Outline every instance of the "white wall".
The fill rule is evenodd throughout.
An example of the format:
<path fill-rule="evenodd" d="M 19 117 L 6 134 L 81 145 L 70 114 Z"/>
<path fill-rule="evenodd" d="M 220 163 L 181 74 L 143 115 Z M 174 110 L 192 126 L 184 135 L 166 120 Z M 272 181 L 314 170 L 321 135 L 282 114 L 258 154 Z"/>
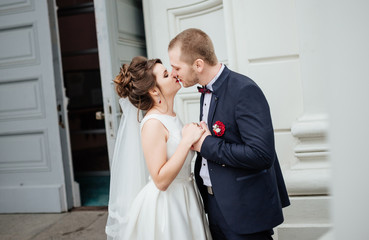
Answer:
<path fill-rule="evenodd" d="M 365 33 L 365 17 L 361 21 L 361 28 L 351 28 L 352 35 L 347 37 L 345 31 L 340 32 L 340 26 L 346 24 L 346 20 L 357 15 L 354 11 L 340 12 L 331 11 L 337 7 L 349 10 L 351 5 L 344 6 L 338 1 L 300 0 L 254 0 L 209 0 L 205 1 L 193 0 L 186 2 L 178 0 L 144 0 L 144 10 L 146 35 L 149 57 L 161 57 L 168 66 L 167 43 L 179 32 L 189 27 L 198 27 L 209 33 L 213 40 L 218 58 L 232 69 L 249 76 L 262 88 L 270 104 L 275 133 L 277 151 L 291 199 L 293 204 L 284 210 L 286 220 L 276 231 L 275 239 L 317 239 L 324 235 L 333 225 L 330 217 L 331 193 L 331 176 L 330 145 L 328 141 L 329 117 L 330 105 L 328 99 L 329 94 L 333 88 L 330 82 L 336 80 L 326 71 L 335 61 L 342 60 L 345 64 L 353 60 L 349 58 L 339 58 L 336 43 L 338 33 L 350 39 L 360 31 Z M 190 88 L 181 90 L 176 101 L 177 111 L 184 121 L 196 121 L 199 107 L 198 97 Z M 358 51 L 367 39 L 363 38 L 361 45 L 356 46 Z M 346 116 L 343 121 L 352 120 L 351 116 Z M 336 54 L 326 54 L 330 48 Z M 333 95 L 344 101 L 341 95 Z M 348 76 L 345 83 L 353 80 Z M 369 55 L 363 55 L 361 61 L 364 62 L 364 57 Z M 340 66 L 341 70 L 345 70 L 345 66 Z M 350 43 L 351 50 L 355 43 Z M 358 5 L 364 7 L 363 1 Z M 343 85 L 341 91 L 347 86 Z M 336 22 L 337 17 L 341 20 Z"/>
<path fill-rule="evenodd" d="M 332 185 L 333 202 L 332 209 L 334 228 L 332 239 L 341 240 L 349 239 L 354 240 L 368 239 L 369 193 L 369 173 L 368 141 L 369 131 L 369 78 L 369 44 L 369 2 L 364 0 L 346 1 L 338 1 L 328 0 L 326 5 L 326 31 L 322 38 L 325 49 L 325 59 L 330 63 L 326 70 L 329 83 L 328 97 L 330 120 L 329 140 L 332 151 L 331 155 L 333 168 Z"/>
<path fill-rule="evenodd" d="M 225 16 L 232 18 L 234 32 L 234 42 L 237 70 L 247 75 L 256 81 L 264 91 L 271 107 L 272 116 L 275 132 L 277 150 L 291 200 L 292 205 L 284 210 L 285 216 L 285 222 L 277 229 L 275 238 L 284 239 L 317 239 L 327 231 L 331 225 L 329 217 L 329 191 L 330 165 L 328 160 L 329 150 L 326 137 L 328 126 L 326 91 L 327 91 L 327 80 L 323 73 L 324 63 L 317 56 L 321 51 L 323 46 L 319 39 L 319 34 L 325 30 L 321 27 L 322 16 L 319 1 L 311 0 L 283 0 L 279 1 L 265 0 L 254 1 L 248 0 L 235 0 L 231 1 L 223 1 L 224 11 L 230 12 Z"/>

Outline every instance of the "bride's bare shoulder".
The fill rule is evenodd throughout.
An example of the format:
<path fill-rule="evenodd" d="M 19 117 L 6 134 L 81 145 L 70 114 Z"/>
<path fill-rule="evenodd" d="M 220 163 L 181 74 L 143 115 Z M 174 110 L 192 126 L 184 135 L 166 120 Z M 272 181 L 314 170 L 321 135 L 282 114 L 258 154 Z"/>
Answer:
<path fill-rule="evenodd" d="M 164 125 L 160 120 L 156 118 L 151 116 L 142 123 L 143 124 L 141 128 L 141 136 L 144 138 L 154 138 L 158 139 L 161 136 L 165 137 L 166 140 L 167 138 L 169 133 L 167 129 Z"/>

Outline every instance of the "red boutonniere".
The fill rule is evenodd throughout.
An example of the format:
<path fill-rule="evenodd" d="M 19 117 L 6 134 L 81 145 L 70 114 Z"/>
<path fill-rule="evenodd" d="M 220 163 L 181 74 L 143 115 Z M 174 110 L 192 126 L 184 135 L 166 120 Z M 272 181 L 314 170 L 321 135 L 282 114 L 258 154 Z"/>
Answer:
<path fill-rule="evenodd" d="M 215 135 L 219 137 L 223 135 L 225 131 L 225 127 L 223 123 L 220 121 L 216 121 L 214 125 L 213 126 L 213 131 L 215 134 Z"/>

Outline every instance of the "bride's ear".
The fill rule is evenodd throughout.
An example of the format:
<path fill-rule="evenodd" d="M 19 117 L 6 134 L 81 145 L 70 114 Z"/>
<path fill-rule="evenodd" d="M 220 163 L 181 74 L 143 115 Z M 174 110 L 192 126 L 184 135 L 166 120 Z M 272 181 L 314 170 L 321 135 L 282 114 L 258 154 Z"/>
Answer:
<path fill-rule="evenodd" d="M 156 87 L 152 88 L 150 91 L 149 89 L 149 94 L 153 97 L 159 96 L 160 91 L 158 87 Z"/>

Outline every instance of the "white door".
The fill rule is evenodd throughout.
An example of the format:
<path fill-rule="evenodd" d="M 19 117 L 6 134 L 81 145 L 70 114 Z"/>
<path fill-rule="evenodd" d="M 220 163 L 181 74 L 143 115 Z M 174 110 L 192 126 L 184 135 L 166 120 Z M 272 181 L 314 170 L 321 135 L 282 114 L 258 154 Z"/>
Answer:
<path fill-rule="evenodd" d="M 145 36 L 142 12 L 142 6 L 140 1 L 132 0 L 94 0 L 95 7 L 96 27 L 97 31 L 100 67 L 103 96 L 104 110 L 107 139 L 108 145 L 109 159 L 111 164 L 117 129 L 119 125 L 119 121 L 121 114 L 117 96 L 115 92 L 113 81 L 114 77 L 118 74 L 123 63 L 130 63 L 132 58 L 139 55 L 146 56 Z"/>
<path fill-rule="evenodd" d="M 231 34 L 228 34 L 227 23 L 225 20 L 222 0 L 191 0 L 187 1 L 175 0 L 144 0 L 144 14 L 148 56 L 151 58 L 160 58 L 168 69 L 171 69 L 167 51 L 169 41 L 180 32 L 191 27 L 199 28 L 206 32 L 213 41 L 217 56 L 219 61 L 234 69 L 234 64 L 231 57 L 232 55 L 231 49 L 228 45 Z M 200 99 L 200 95 L 197 91 L 196 86 L 188 88 L 182 88 L 177 95 L 175 101 L 175 111 L 184 123 L 193 122 L 198 122 L 200 110 L 199 105 Z"/>
<path fill-rule="evenodd" d="M 67 201 L 66 192 L 72 192 L 72 177 L 65 178 L 64 167 L 68 173 L 70 164 L 68 145 L 67 124 L 64 120 L 63 109 L 63 95 L 59 91 L 57 104 L 56 82 L 61 80 L 59 61 L 58 47 L 55 24 L 55 19 L 50 21 L 48 6 L 51 10 L 50 17 L 55 17 L 54 1 L 38 0 L 1 0 L 0 5 L 0 212 L 57 212 L 66 211 L 72 204 L 72 197 Z M 62 151 L 61 134 L 65 148 Z M 63 152 L 65 163 L 63 167 Z M 54 68 L 59 66 L 59 70 Z M 67 189 L 65 183 L 69 185 Z"/>

